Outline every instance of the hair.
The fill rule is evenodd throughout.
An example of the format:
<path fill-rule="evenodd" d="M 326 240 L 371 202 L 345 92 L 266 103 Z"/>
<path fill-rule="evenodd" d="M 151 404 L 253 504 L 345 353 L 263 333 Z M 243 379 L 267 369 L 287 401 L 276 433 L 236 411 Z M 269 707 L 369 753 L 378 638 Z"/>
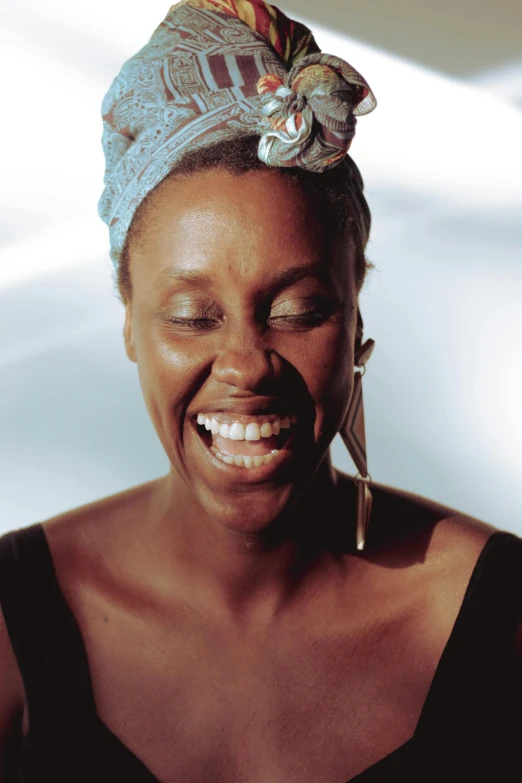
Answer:
<path fill-rule="evenodd" d="M 371 227 L 371 214 L 363 192 L 364 188 L 362 177 L 354 161 L 347 154 L 340 164 L 321 173 L 312 172 L 298 167 L 279 167 L 275 169 L 261 161 L 257 154 L 259 139 L 258 135 L 239 137 L 188 152 L 175 164 L 162 182 L 176 176 L 187 176 L 216 168 L 222 169 L 236 176 L 259 170 L 274 170 L 297 181 L 305 191 L 315 197 L 320 207 L 320 217 L 324 225 L 343 234 L 349 230 L 355 243 L 356 253 L 355 269 L 357 290 L 362 286 L 366 273 L 373 266 L 364 255 Z M 132 299 L 132 285 L 130 271 L 130 247 L 139 237 L 145 227 L 143 218 L 147 204 L 152 195 L 162 183 L 158 184 L 143 200 L 134 214 L 120 255 L 114 282 L 121 302 L 126 306 Z"/>

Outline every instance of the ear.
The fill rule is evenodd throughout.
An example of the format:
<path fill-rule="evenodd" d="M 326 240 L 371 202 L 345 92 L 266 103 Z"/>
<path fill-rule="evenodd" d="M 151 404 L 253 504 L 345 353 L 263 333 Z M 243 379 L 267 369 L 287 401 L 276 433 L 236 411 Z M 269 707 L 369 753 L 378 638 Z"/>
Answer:
<path fill-rule="evenodd" d="M 137 360 L 132 321 L 132 309 L 130 304 L 125 307 L 125 319 L 123 332 L 126 354 L 131 361 L 136 362 Z"/>
<path fill-rule="evenodd" d="M 354 353 L 356 356 L 362 345 L 363 329 L 364 329 L 363 322 L 359 307 L 357 307 L 357 320 L 355 342 L 355 348 Z"/>

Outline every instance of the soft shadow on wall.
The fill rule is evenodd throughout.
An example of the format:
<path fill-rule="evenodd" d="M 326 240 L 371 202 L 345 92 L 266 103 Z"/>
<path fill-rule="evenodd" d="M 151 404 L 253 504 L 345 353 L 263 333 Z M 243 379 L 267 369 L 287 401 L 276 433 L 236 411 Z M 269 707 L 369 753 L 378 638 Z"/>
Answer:
<path fill-rule="evenodd" d="M 313 25 L 322 48 L 343 56 L 367 77 L 380 102 L 375 114 L 360 119 L 352 154 L 363 172 L 374 222 L 369 254 L 376 266 L 360 298 L 367 336 L 377 341 L 364 381 L 370 471 L 374 479 L 434 498 L 497 525 L 521 533 L 522 418 L 518 402 L 522 393 L 522 302 L 519 145 L 522 112 L 478 87 L 446 77 Z M 6 185 L 1 197 L 3 219 L 0 276 L 0 457 L 2 481 L 0 531 L 15 528 L 167 473 L 168 463 L 151 425 L 141 397 L 135 366 L 124 355 L 122 336 L 123 311 L 113 292 L 106 231 L 95 213 L 104 168 L 99 144 L 101 99 L 121 62 L 140 45 L 165 14 L 165 5 L 153 2 L 144 9 L 126 7 L 126 30 L 121 26 L 122 3 L 107 3 L 103 31 L 99 33 L 92 7 L 71 9 L 56 0 L 45 8 L 21 2 L 2 31 L 4 67 L 16 50 L 22 84 L 29 90 L 36 72 L 46 88 L 28 105 L 22 89 L 7 85 L 17 122 L 5 132 L 8 143 L 3 145 Z M 332 445 L 335 462 L 350 473 L 354 469 L 339 439 Z"/>

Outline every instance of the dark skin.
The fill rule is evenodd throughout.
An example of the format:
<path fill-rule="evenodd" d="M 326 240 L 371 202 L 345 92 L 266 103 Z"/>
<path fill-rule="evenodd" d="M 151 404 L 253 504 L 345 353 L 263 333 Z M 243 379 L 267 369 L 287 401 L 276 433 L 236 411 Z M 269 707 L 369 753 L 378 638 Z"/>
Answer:
<path fill-rule="evenodd" d="M 363 554 L 354 550 L 355 498 L 353 480 L 333 470 L 327 450 L 345 415 L 352 390 L 354 352 L 359 342 L 353 242 L 321 228 L 317 207 L 296 183 L 272 170 L 235 176 L 217 169 L 167 181 L 153 194 L 131 252 L 132 300 L 126 307 L 124 334 L 127 356 L 137 364 L 146 406 L 173 468 L 167 476 L 46 521 L 44 525 L 62 591 L 77 620 L 85 642 L 99 717 L 162 781 L 278 783 L 344 783 L 407 741 L 413 734 L 434 673 L 460 607 L 473 567 L 492 529 L 436 504 L 375 484 L 370 538 Z M 273 469 L 258 473 L 218 464 L 207 453 L 194 421 L 199 412 L 213 410 L 249 416 L 275 407 L 293 408 L 297 415 L 295 440 Z M 23 687 L 4 628 L 0 623 L 1 682 L 0 732 L 6 747 L 9 729 L 23 716 L 23 733 L 30 729 Z"/>

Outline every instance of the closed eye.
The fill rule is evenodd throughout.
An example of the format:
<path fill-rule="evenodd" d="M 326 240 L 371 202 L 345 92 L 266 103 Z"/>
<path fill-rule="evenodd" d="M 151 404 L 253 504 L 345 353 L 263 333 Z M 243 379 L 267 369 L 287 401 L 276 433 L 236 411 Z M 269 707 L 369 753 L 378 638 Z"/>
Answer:
<path fill-rule="evenodd" d="M 171 317 L 167 319 L 169 323 L 189 329 L 208 330 L 212 329 L 219 325 L 220 322 L 216 319 L 204 318 L 181 318 Z"/>
<path fill-rule="evenodd" d="M 272 313 L 268 319 L 268 324 L 273 327 L 285 329 L 300 328 L 311 328 L 319 326 L 328 320 L 336 313 L 338 313 L 338 308 L 335 302 L 326 298 L 320 297 L 321 298 L 293 299 L 289 299 L 282 302 L 278 302 L 272 309 Z"/>

